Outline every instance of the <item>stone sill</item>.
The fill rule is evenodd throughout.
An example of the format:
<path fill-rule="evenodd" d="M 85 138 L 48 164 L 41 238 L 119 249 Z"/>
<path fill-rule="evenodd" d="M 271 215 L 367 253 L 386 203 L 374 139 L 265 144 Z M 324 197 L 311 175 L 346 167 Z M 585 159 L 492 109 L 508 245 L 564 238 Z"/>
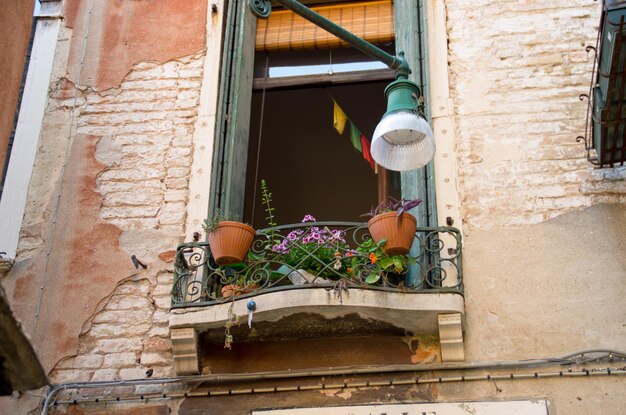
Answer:
<path fill-rule="evenodd" d="M 407 293 L 352 289 L 342 292 L 341 299 L 333 291 L 322 288 L 307 289 L 265 293 L 254 296 L 256 307 L 254 314 L 254 322 L 276 322 L 287 317 L 300 314 L 316 314 L 329 320 L 350 315 L 358 315 L 361 319 L 385 323 L 397 328 L 420 334 L 438 333 L 438 315 L 460 313 L 464 325 L 464 297 L 456 293 Z M 200 332 L 223 327 L 227 319 L 231 302 L 201 307 L 182 308 L 170 310 L 170 328 L 186 328 L 193 327 Z M 234 301 L 232 312 L 237 315 L 247 315 L 246 305 L 250 298 L 244 298 Z"/>

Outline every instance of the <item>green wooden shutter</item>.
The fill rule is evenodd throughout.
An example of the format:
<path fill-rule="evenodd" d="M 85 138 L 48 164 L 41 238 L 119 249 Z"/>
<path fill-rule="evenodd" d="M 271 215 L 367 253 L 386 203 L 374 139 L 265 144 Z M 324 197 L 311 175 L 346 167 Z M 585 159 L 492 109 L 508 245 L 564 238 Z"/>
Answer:
<path fill-rule="evenodd" d="M 418 85 L 425 99 L 426 109 L 426 116 L 430 121 L 428 99 L 428 68 L 426 44 L 426 25 L 424 5 L 423 0 L 395 0 L 396 50 L 405 52 L 405 57 L 412 71 L 409 78 Z M 434 183 L 434 166 L 432 162 L 423 168 L 401 173 L 401 189 L 402 197 L 406 199 L 422 198 L 423 203 L 411 212 L 416 216 L 418 227 L 437 226 L 436 204 Z M 417 264 L 410 266 L 406 283 L 410 286 L 418 285 L 421 272 Z M 415 244 L 411 250 L 411 255 L 416 255 L 421 248 Z"/>
<path fill-rule="evenodd" d="M 214 214 L 217 209 L 235 218 L 243 218 L 247 156 L 250 116 L 250 104 L 252 87 L 256 22 L 245 1 L 233 1 L 228 2 L 222 63 L 212 176 L 210 206 L 210 214 Z M 403 50 L 412 70 L 410 78 L 419 85 L 423 93 L 427 93 L 427 65 L 425 19 L 422 0 L 395 0 L 396 50 Z M 434 189 L 434 168 L 431 162 L 428 166 L 413 171 L 402 173 L 402 195 L 405 199 L 420 197 L 424 202 L 415 212 L 419 226 L 436 226 L 436 203 Z"/>
<path fill-rule="evenodd" d="M 426 30 L 425 11 L 423 5 L 423 0 L 394 0 L 395 13 L 396 51 L 405 51 L 405 56 L 413 73 L 408 77 L 419 86 L 426 99 L 426 114 L 429 119 L 428 100 L 428 68 L 426 44 Z M 406 199 L 422 198 L 423 203 L 414 212 L 418 221 L 418 226 L 437 226 L 436 203 L 434 184 L 434 166 L 432 162 L 425 167 L 401 174 L 401 181 L 402 197 Z"/>
<path fill-rule="evenodd" d="M 224 43 L 222 55 L 222 62 L 213 162 L 209 214 L 213 215 L 218 209 L 223 213 L 235 219 L 243 219 L 246 171 L 250 117 L 256 25 L 256 20 L 248 8 L 246 1 L 233 0 L 228 2 L 227 15 L 225 21 Z"/>

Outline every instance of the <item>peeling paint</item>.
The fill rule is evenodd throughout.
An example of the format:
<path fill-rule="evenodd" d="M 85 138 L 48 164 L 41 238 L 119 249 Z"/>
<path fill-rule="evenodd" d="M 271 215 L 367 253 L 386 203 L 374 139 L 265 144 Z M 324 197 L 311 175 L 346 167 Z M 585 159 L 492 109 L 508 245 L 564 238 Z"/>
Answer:
<path fill-rule="evenodd" d="M 102 90 L 118 86 L 137 62 L 146 61 L 158 62 L 162 63 L 203 50 L 205 46 L 207 0 L 189 1 L 170 0 L 148 1 L 114 1 L 68 0 L 63 3 L 67 26 L 72 28 L 72 41 L 67 70 L 69 79 L 75 81 L 80 78 L 82 84 Z M 83 47 L 87 50 L 83 60 Z M 134 23 L 141 20 L 141 26 Z M 87 45 L 83 43 L 87 35 Z"/>

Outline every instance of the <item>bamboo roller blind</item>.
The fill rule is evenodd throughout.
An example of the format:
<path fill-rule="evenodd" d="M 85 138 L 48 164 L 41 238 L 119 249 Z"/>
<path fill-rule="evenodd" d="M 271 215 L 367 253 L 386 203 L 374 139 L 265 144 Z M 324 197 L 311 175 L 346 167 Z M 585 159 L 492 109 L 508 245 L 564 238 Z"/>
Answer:
<path fill-rule="evenodd" d="M 259 19 L 257 24 L 256 45 L 256 51 L 284 51 L 310 49 L 322 49 L 342 47 L 348 47 L 347 43 L 288 10 L 273 11 L 268 19 Z M 386 43 L 394 39 L 394 20 L 393 5 L 391 0 L 382 0 L 354 3 L 345 3 L 326 6 L 311 7 L 313 10 L 356 35 L 374 44 Z"/>

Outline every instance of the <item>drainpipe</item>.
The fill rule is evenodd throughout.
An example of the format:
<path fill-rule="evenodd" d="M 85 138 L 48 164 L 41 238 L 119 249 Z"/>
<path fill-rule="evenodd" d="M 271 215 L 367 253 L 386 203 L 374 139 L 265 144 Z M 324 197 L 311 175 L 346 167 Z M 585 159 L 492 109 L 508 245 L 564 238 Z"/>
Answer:
<path fill-rule="evenodd" d="M 61 23 L 61 0 L 42 0 L 42 5 L 40 13 L 37 17 L 33 46 L 15 133 L 13 146 L 9 162 L 0 205 L 0 251 L 5 252 L 5 258 L 11 259 L 15 258 L 21 226 L 26 206 L 28 189 L 32 173 L 44 116 L 57 41 Z"/>

